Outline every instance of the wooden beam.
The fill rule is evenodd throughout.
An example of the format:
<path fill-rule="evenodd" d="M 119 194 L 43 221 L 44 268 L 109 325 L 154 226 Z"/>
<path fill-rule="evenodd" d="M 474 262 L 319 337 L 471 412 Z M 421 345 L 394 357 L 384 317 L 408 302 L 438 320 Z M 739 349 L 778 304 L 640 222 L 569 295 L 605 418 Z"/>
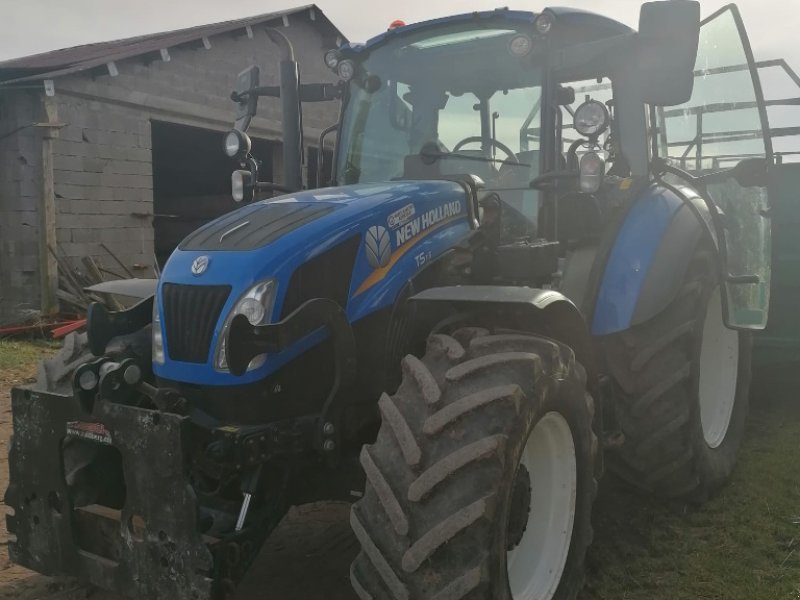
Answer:
<path fill-rule="evenodd" d="M 161 61 L 165 62 L 169 62 L 171 59 L 168 49 L 164 48 L 160 50 Z"/>
<path fill-rule="evenodd" d="M 253 39 L 254 35 L 252 27 L 249 25 L 248 24 L 245 28 L 246 33 L 248 38 L 251 39 Z"/>
<path fill-rule="evenodd" d="M 209 38 L 204 36 L 203 38 L 202 36 L 202 42 L 203 46 L 206 50 L 210 50 L 211 48 L 211 42 Z"/>
<path fill-rule="evenodd" d="M 41 297 L 41 313 L 48 315 L 57 312 L 58 308 L 57 292 L 58 288 L 58 266 L 55 257 L 50 254 L 49 247 L 55 248 L 57 243 L 53 151 L 53 139 L 58 136 L 58 129 L 54 127 L 43 128 L 42 145 L 42 186 L 40 199 L 38 207 L 39 219 L 39 262 Z M 58 120 L 56 103 L 53 96 L 44 95 L 42 99 L 44 113 L 47 123 L 57 124 Z"/>
<path fill-rule="evenodd" d="M 115 77 L 119 75 L 118 69 L 114 61 L 111 61 L 107 63 L 108 74 L 113 77 Z"/>

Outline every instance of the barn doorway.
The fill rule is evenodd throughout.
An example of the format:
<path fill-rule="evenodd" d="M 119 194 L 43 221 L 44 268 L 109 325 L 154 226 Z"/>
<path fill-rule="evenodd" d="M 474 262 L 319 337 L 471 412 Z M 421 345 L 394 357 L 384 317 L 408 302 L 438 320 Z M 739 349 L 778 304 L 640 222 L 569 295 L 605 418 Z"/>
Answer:
<path fill-rule="evenodd" d="M 157 121 L 151 121 L 152 148 L 155 254 L 161 269 L 177 246 L 187 235 L 209 221 L 238 207 L 231 197 L 231 173 L 236 168 L 236 163 L 224 155 L 222 150 L 223 132 Z M 272 158 L 277 143 L 253 139 L 252 154 L 261 161 L 260 181 L 273 181 Z"/>

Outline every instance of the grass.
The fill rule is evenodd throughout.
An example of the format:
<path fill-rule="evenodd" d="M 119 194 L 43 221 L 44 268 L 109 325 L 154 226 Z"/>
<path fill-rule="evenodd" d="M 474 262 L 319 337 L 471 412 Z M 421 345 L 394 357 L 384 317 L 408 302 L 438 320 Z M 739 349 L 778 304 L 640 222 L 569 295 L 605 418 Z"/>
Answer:
<path fill-rule="evenodd" d="M 31 372 L 39 361 L 53 354 L 60 346 L 59 342 L 41 340 L 29 341 L 20 341 L 8 339 L 0 339 L 0 379 L 6 378 L 7 374 L 20 371 Z"/>
<path fill-rule="evenodd" d="M 589 554 L 589 576 L 581 600 L 692 600 L 699 599 L 740 600 L 800 600 L 800 420 L 800 403 L 785 392 L 779 400 L 775 396 L 752 409 L 747 437 L 731 481 L 723 490 L 701 508 L 672 507 L 639 498 L 607 480 L 602 485 L 595 512 L 595 543 Z"/>

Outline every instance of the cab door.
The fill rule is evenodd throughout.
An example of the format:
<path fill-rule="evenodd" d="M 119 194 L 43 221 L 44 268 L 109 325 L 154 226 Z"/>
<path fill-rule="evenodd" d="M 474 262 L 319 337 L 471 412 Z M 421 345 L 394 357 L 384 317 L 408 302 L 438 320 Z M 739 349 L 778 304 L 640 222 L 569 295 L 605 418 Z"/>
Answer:
<path fill-rule="evenodd" d="M 772 150 L 766 111 L 758 73 L 741 16 L 736 6 L 729 5 L 702 21 L 692 99 L 682 106 L 660 109 L 659 155 L 669 158 L 672 164 L 696 176 L 731 168 L 744 159 L 765 158 L 772 165 Z M 771 273 L 771 232 L 767 188 L 743 187 L 731 178 L 721 183 L 710 184 L 703 190 L 715 224 L 721 253 L 726 325 L 738 329 L 763 329 L 767 323 Z"/>

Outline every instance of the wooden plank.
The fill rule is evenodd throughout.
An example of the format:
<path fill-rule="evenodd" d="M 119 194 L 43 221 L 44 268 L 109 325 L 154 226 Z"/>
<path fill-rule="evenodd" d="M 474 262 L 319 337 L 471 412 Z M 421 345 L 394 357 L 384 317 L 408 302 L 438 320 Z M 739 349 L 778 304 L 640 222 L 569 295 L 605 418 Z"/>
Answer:
<path fill-rule="evenodd" d="M 44 128 L 42 140 L 42 184 L 41 195 L 38 207 L 39 219 L 39 262 L 41 297 L 41 310 L 43 314 L 48 315 L 56 313 L 58 309 L 58 304 L 56 294 L 58 287 L 58 266 L 55 258 L 48 249 L 56 246 L 56 219 L 54 177 L 53 139 L 58 136 L 58 130 L 54 128 Z M 41 98 L 47 123 L 57 123 L 57 108 L 54 97 L 45 95 Z"/>

